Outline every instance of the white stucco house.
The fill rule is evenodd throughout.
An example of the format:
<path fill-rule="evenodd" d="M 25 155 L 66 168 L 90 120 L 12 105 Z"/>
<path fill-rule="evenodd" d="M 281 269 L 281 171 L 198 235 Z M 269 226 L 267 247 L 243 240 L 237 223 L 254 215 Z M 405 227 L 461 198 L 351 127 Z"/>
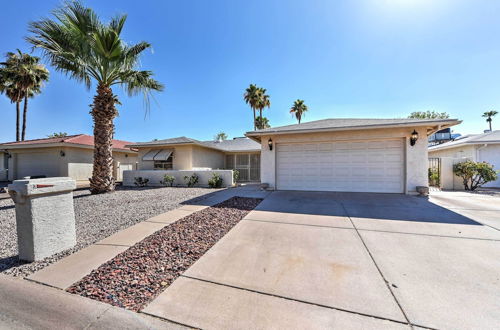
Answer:
<path fill-rule="evenodd" d="M 459 120 L 451 119 L 423 120 L 419 119 L 326 119 L 248 132 L 246 136 L 261 144 L 261 182 L 268 184 L 271 189 L 284 190 L 301 190 L 324 191 L 400 193 L 415 194 L 417 186 L 428 186 L 428 136 L 439 130 L 459 124 Z"/>
<path fill-rule="evenodd" d="M 260 182 L 260 144 L 248 138 L 236 138 L 231 140 L 211 141 L 202 141 L 182 136 L 180 137 L 131 144 L 127 146 L 138 150 L 138 165 L 136 171 L 126 171 L 124 177 L 124 185 L 132 186 L 136 177 L 148 178 L 150 185 L 159 185 L 164 175 L 174 176 L 177 184 L 183 184 L 183 177 L 196 173 L 200 178 L 200 185 L 205 186 L 212 173 L 216 172 L 222 176 L 224 181 L 224 186 L 229 186 L 233 184 L 233 178 L 231 170 L 237 170 L 239 174 L 238 182 Z"/>
<path fill-rule="evenodd" d="M 489 132 L 482 134 L 473 134 L 465 135 L 453 141 L 434 146 L 429 148 L 429 157 L 438 158 L 442 160 L 441 164 L 448 163 L 454 163 L 468 159 L 478 162 L 487 162 L 493 165 L 495 170 L 500 170 L 500 130 Z M 455 178 L 453 187 L 453 181 L 448 188 L 446 181 L 441 184 L 447 186 L 444 188 L 457 189 L 457 185 L 462 185 L 460 181 Z M 500 178 L 495 181 L 484 184 L 484 187 L 500 187 Z M 444 172 L 446 166 L 442 164 L 442 172 Z"/>
<path fill-rule="evenodd" d="M 76 180 L 88 180 L 92 174 L 94 141 L 93 136 L 80 134 L 57 138 L 48 138 L 0 144 L 1 174 L 10 181 L 29 176 L 42 176 L 49 177 L 68 176 Z M 137 151 L 125 146 L 132 143 L 127 141 L 113 140 L 114 177 L 117 181 L 121 181 L 123 171 L 135 169 L 137 161 Z"/>

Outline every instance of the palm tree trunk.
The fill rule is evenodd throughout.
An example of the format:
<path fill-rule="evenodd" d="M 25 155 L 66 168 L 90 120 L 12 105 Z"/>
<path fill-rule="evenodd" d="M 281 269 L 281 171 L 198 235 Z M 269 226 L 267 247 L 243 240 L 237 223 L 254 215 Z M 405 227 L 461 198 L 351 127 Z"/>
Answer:
<path fill-rule="evenodd" d="M 256 112 L 254 108 L 253 110 L 253 118 L 254 118 L 253 122 L 254 130 L 256 130 Z"/>
<path fill-rule="evenodd" d="M 92 178 L 90 180 L 90 190 L 92 194 L 106 193 L 114 190 L 115 186 L 115 180 L 113 177 L 113 168 L 112 145 L 114 130 L 114 125 L 113 121 L 118 113 L 115 107 L 115 98 L 111 88 L 100 84 L 97 88 L 97 94 L 94 98 L 93 108 L 91 112 L 94 122 L 94 158 Z"/>
<path fill-rule="evenodd" d="M 19 141 L 20 141 L 20 107 L 20 103 L 18 100 L 16 103 L 16 142 Z"/>
<path fill-rule="evenodd" d="M 23 119 L 22 128 L 22 132 L 21 141 L 23 141 L 25 140 L 26 130 L 27 112 L 28 106 L 28 96 L 26 95 L 24 99 Z"/>
<path fill-rule="evenodd" d="M 489 118 L 489 127 L 491 133 L 492 130 L 492 118 Z"/>

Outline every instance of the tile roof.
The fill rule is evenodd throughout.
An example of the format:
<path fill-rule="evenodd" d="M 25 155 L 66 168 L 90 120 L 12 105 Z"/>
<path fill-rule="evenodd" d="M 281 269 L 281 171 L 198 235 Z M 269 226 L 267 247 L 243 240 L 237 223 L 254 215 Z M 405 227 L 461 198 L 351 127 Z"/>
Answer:
<path fill-rule="evenodd" d="M 302 124 L 296 124 L 276 127 L 248 132 L 247 135 L 260 135 L 268 133 L 295 132 L 314 130 L 343 129 L 358 129 L 383 126 L 404 126 L 417 125 L 421 126 L 427 124 L 432 125 L 445 124 L 443 123 L 457 124 L 461 122 L 456 119 L 420 119 L 406 118 L 384 119 L 362 118 L 332 118 L 330 119 L 326 119 L 300 123 Z"/>
<path fill-rule="evenodd" d="M 435 146 L 429 147 L 429 151 L 431 151 L 451 148 L 469 144 L 479 144 L 496 143 L 500 143 L 500 129 L 495 131 L 489 132 L 481 134 L 471 134 L 462 136 L 459 138 L 452 141 L 440 144 Z"/>
<path fill-rule="evenodd" d="M 94 147 L 94 137 L 89 135 L 81 134 L 76 135 L 71 135 L 63 137 L 55 138 L 48 138 L 28 140 L 15 142 L 9 142 L 0 144 L 0 148 L 5 148 L 23 146 L 45 144 L 66 144 L 90 146 Z M 113 149 L 118 149 L 130 151 L 130 147 L 125 147 L 133 142 L 118 140 L 113 140 Z"/>
<path fill-rule="evenodd" d="M 184 137 L 179 137 L 160 140 L 151 141 L 147 142 L 141 142 L 128 145 L 131 147 L 147 147 L 160 146 L 182 144 L 193 144 L 209 148 L 227 152 L 248 151 L 257 151 L 261 149 L 260 143 L 254 141 L 247 138 L 236 138 L 231 140 L 215 141 L 201 141 L 194 139 L 190 138 Z"/>

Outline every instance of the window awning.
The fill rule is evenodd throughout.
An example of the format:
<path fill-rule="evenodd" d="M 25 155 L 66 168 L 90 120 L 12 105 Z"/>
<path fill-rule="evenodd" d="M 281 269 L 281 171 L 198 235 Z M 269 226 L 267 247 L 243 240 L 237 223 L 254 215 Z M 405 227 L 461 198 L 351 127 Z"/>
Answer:
<path fill-rule="evenodd" d="M 171 155 L 173 151 L 173 149 L 164 149 L 160 150 L 153 158 L 153 160 L 162 161 L 167 161 L 168 159 Z"/>
<path fill-rule="evenodd" d="M 154 149 L 145 154 L 142 159 L 144 161 L 153 161 L 155 156 L 161 151 L 158 149 Z"/>

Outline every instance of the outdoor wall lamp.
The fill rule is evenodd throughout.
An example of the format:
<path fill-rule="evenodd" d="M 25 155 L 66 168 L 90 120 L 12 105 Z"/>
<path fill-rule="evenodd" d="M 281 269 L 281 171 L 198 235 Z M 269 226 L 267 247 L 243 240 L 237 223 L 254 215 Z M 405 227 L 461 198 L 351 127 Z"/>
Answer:
<path fill-rule="evenodd" d="M 269 138 L 268 142 L 269 150 L 273 151 L 272 150 L 273 148 L 273 142 L 271 138 Z"/>
<path fill-rule="evenodd" d="M 418 133 L 415 129 L 411 134 L 410 141 L 410 145 L 413 146 L 414 146 L 416 142 L 418 139 Z"/>
<path fill-rule="evenodd" d="M 60 155 L 61 157 L 65 157 L 65 152 L 61 150 L 60 153 Z"/>

